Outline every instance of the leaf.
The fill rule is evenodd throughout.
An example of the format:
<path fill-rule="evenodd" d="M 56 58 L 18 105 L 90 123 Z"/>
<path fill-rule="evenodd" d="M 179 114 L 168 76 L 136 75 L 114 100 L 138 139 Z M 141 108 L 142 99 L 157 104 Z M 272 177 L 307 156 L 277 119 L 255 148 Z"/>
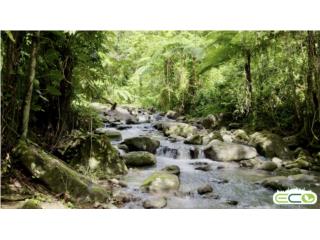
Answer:
<path fill-rule="evenodd" d="M 63 77 L 62 73 L 58 70 L 52 70 L 48 73 L 47 77 L 48 76 L 51 81 L 52 81 L 53 85 L 58 86 L 60 82 L 63 78 Z"/>
<path fill-rule="evenodd" d="M 58 89 L 53 86 L 48 86 L 46 90 L 47 90 L 47 91 L 50 95 L 59 96 L 61 95 L 61 93 Z"/>
<path fill-rule="evenodd" d="M 14 44 L 15 42 L 15 40 L 11 32 L 12 31 L 5 31 L 5 32 L 9 38 Z"/>

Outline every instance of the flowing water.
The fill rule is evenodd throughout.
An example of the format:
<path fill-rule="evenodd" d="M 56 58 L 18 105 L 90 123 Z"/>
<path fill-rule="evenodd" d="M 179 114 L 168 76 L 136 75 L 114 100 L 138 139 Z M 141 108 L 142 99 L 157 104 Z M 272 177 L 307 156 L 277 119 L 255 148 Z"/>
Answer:
<path fill-rule="evenodd" d="M 140 200 L 127 203 L 124 208 L 143 208 L 142 205 L 143 200 L 148 199 L 151 195 L 140 191 L 140 186 L 145 179 L 154 172 L 163 168 L 169 165 L 176 165 L 180 167 L 180 188 L 178 194 L 173 194 L 167 197 L 167 204 L 166 208 L 260 208 L 277 208 L 272 199 L 273 191 L 267 189 L 256 183 L 272 174 L 268 172 L 244 168 L 240 168 L 238 164 L 233 162 L 218 162 L 205 158 L 202 150 L 202 146 L 189 145 L 185 144 L 181 141 L 172 142 L 159 131 L 152 127 L 152 123 L 142 123 L 127 126 L 131 127 L 120 131 L 123 139 L 139 136 L 149 136 L 160 141 L 160 146 L 156 152 L 157 163 L 155 166 L 142 168 L 130 168 L 128 173 L 124 178 L 128 186 L 125 191 L 139 197 Z M 220 198 L 212 197 L 206 197 L 197 193 L 197 189 L 209 183 L 213 188 L 214 196 L 218 195 Z M 196 166 L 205 166 L 208 165 L 209 171 L 196 170 Z M 227 203 L 229 201 L 237 201 L 238 205 L 231 205 Z M 191 154 L 195 148 L 198 148 L 198 154 Z M 113 141 L 114 146 L 122 141 Z M 293 207 L 298 208 L 301 206 L 294 206 Z"/>

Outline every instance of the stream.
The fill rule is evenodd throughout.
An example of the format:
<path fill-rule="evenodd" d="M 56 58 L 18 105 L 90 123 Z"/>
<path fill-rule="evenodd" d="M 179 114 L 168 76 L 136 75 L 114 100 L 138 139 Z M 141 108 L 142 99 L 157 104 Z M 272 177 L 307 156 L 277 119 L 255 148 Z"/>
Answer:
<path fill-rule="evenodd" d="M 169 165 L 176 165 L 180 167 L 180 188 L 178 194 L 172 194 L 167 197 L 167 204 L 165 208 L 175 209 L 184 208 L 188 209 L 199 208 L 206 209 L 229 208 L 305 208 L 305 206 L 296 205 L 294 206 L 280 206 L 273 203 L 272 197 L 274 192 L 256 183 L 273 174 L 266 171 L 244 168 L 240 168 L 238 163 L 232 162 L 220 162 L 205 158 L 201 149 L 205 146 L 186 144 L 181 141 L 174 142 L 153 127 L 155 117 L 151 115 L 151 122 L 127 125 L 128 129 L 119 130 L 122 135 L 122 141 L 112 141 L 114 147 L 125 139 L 138 136 L 148 136 L 160 141 L 160 146 L 157 150 L 156 156 L 157 162 L 153 167 L 130 168 L 127 175 L 122 178 L 127 183 L 127 187 L 121 190 L 138 197 L 139 200 L 130 202 L 125 204 L 123 208 L 143 208 L 142 204 L 143 200 L 150 198 L 152 194 L 140 192 L 140 186 L 143 181 L 154 172 L 163 168 Z M 208 196 L 198 194 L 196 189 L 209 183 L 212 186 L 214 195 Z M 199 153 L 197 158 L 193 158 L 190 154 L 190 149 L 199 148 Z M 209 171 L 196 170 L 196 166 L 204 166 L 208 164 Z M 164 116 L 161 120 L 169 121 Z M 316 189 L 318 194 L 320 189 Z M 315 205 L 312 207 L 320 207 Z M 115 129 L 109 127 L 106 128 Z"/>

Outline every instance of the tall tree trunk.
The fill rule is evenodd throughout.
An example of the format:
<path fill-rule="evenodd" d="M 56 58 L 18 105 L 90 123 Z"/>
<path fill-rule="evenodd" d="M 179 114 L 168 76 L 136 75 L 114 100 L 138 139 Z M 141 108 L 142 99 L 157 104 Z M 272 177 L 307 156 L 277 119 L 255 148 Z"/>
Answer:
<path fill-rule="evenodd" d="M 304 124 L 304 128 L 306 135 L 312 139 L 319 141 L 320 136 L 319 135 L 320 133 L 318 129 L 315 133 L 315 126 L 319 126 L 320 120 L 320 92 L 319 94 L 320 88 L 320 57 L 316 47 L 316 39 L 315 35 L 313 31 L 308 31 L 307 36 L 307 45 L 308 63 L 308 67 L 306 81 L 306 110 Z"/>
<path fill-rule="evenodd" d="M 252 52 L 248 51 L 246 53 L 246 59 L 244 69 L 245 69 L 246 85 L 246 89 L 245 108 L 245 114 L 248 115 L 250 114 L 252 107 L 252 85 L 251 66 L 251 53 Z"/>
<path fill-rule="evenodd" d="M 30 112 L 32 96 L 33 88 L 33 84 L 35 76 L 36 68 L 37 57 L 37 53 L 39 42 L 40 34 L 39 30 L 33 34 L 32 38 L 32 42 L 30 58 L 30 63 L 28 80 L 27 85 L 27 91 L 24 99 L 24 103 L 22 111 L 21 134 L 22 139 L 27 137 L 29 121 L 30 116 Z"/>

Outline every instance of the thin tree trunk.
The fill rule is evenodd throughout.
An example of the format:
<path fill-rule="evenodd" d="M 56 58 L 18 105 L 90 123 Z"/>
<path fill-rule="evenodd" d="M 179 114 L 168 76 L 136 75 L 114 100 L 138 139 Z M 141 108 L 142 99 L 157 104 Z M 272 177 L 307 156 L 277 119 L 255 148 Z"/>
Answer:
<path fill-rule="evenodd" d="M 245 108 L 245 113 L 247 116 L 251 112 L 252 104 L 252 84 L 251 67 L 251 55 L 250 51 L 247 51 L 246 56 L 246 60 L 244 68 L 245 68 L 246 84 L 246 91 Z"/>
<path fill-rule="evenodd" d="M 32 96 L 33 88 L 33 84 L 35 76 L 36 68 L 37 57 L 37 53 L 39 42 L 40 32 L 38 31 L 33 34 L 33 35 L 31 51 L 30 58 L 30 63 L 28 80 L 27 85 L 27 89 L 26 96 L 25 96 L 22 116 L 21 131 L 21 135 L 22 139 L 27 137 L 29 121 L 30 112 Z"/>

